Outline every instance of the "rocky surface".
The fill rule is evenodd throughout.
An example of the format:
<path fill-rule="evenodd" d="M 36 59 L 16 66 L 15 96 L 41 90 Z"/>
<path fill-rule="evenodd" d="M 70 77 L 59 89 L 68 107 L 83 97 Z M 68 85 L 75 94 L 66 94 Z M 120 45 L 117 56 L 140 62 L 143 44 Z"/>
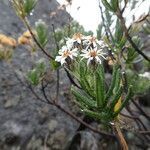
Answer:
<path fill-rule="evenodd" d="M 90 150 L 99 150 L 98 143 L 100 136 L 88 130 L 84 131 L 76 132 L 79 126 L 79 124 L 61 111 L 55 107 L 42 102 L 37 99 L 28 88 L 23 85 L 18 79 L 18 75 L 23 81 L 25 80 L 21 77 L 27 72 L 28 69 L 32 68 L 36 61 L 42 58 L 46 61 L 45 57 L 42 52 L 38 51 L 37 55 L 32 55 L 24 46 L 19 46 L 14 50 L 14 54 L 11 63 L 0 60 L 0 65 L 0 150 L 68 150 L 79 150 L 83 149 Z M 29 18 L 33 27 L 36 20 L 41 19 L 46 22 L 49 26 L 50 36 L 52 32 L 51 24 L 54 24 L 55 28 L 59 28 L 68 23 L 70 17 L 65 11 L 55 0 L 39 0 L 36 8 L 33 13 Z M 0 17 L 0 32 L 16 39 L 26 30 L 22 23 L 16 15 L 11 6 L 9 2 L 5 0 L 0 0 L 0 8 L 1 12 Z M 71 101 L 70 95 L 68 89 L 69 82 L 66 77 L 62 69 L 60 75 L 60 102 L 64 108 L 69 109 L 76 113 L 77 109 Z M 49 64 L 47 67 L 48 70 L 47 79 L 50 83 L 47 93 L 52 97 L 56 96 L 55 95 L 55 87 L 56 73 L 49 70 Z M 49 52 L 55 48 L 54 39 L 51 37 L 47 48 Z M 40 95 L 40 91 L 36 87 L 36 92 Z M 81 116 L 79 113 L 76 115 Z M 17 71 L 17 76 L 15 74 Z"/>
<path fill-rule="evenodd" d="M 24 47 L 20 46 L 14 51 L 14 55 L 11 64 L 5 62 L 0 60 L 0 150 L 32 150 L 55 149 L 59 150 L 64 148 L 67 143 L 68 139 L 72 137 L 75 131 L 78 126 L 78 124 L 56 108 L 41 102 L 34 97 L 32 93 L 19 82 L 14 73 L 14 70 L 20 70 L 21 72 L 25 72 L 32 67 L 33 63 L 33 58 L 32 60 L 30 54 Z M 50 25 L 50 32 L 51 30 L 51 24 L 55 24 L 55 28 L 65 25 L 68 21 L 69 16 L 64 10 L 60 9 L 58 3 L 54 0 L 39 0 L 37 7 L 34 11 L 33 16 L 30 16 L 31 25 L 40 18 Z M 5 1 L 0 1 L 0 32 L 13 37 L 17 39 L 20 35 L 25 29 L 22 23 L 16 15 L 13 10 L 10 4 Z M 50 49 L 54 48 L 53 39 L 50 39 L 49 45 Z M 44 57 L 39 51 L 38 56 L 33 57 L 35 62 L 40 57 Z M 52 72 L 48 80 L 54 81 L 55 78 Z M 61 99 L 63 102 L 65 98 L 63 92 L 61 95 Z M 52 16 L 49 15 L 54 11 L 58 12 Z M 65 87 L 64 82 L 62 82 L 63 89 L 63 91 Z M 50 94 L 56 93 L 52 90 L 50 90 Z M 67 106 L 67 103 L 63 104 Z"/>

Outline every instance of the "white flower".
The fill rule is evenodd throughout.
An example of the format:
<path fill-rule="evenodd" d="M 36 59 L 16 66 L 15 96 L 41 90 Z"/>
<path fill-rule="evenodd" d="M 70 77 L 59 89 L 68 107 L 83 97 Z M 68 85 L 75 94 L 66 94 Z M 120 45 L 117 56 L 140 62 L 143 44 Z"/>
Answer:
<path fill-rule="evenodd" d="M 65 62 L 66 64 L 66 60 L 67 58 L 74 59 L 74 57 L 77 57 L 78 53 L 78 49 L 76 48 L 72 50 L 70 50 L 67 46 L 63 46 L 62 49 L 60 49 L 58 54 L 61 56 L 56 56 L 55 61 L 60 62 L 62 66 Z"/>
<path fill-rule="evenodd" d="M 74 45 L 75 40 L 68 38 L 67 39 L 66 44 L 69 49 L 72 49 Z"/>
<path fill-rule="evenodd" d="M 73 40 L 80 44 L 81 44 L 81 42 L 84 36 L 80 33 L 75 33 L 72 38 Z"/>
<path fill-rule="evenodd" d="M 83 45 L 87 45 L 87 47 L 91 46 L 92 44 L 92 47 L 99 47 L 97 48 L 102 49 L 108 46 L 103 42 L 105 41 L 99 40 L 95 37 L 93 36 L 85 36 L 83 41 Z"/>
<path fill-rule="evenodd" d="M 92 36 L 86 36 L 83 42 L 84 44 L 88 44 L 89 45 L 93 44 L 94 48 L 96 45 L 97 41 L 98 41 L 96 37 Z"/>
<path fill-rule="evenodd" d="M 87 50 L 83 50 L 83 52 L 82 50 L 83 54 L 79 55 L 83 57 L 82 59 L 89 59 L 87 61 L 87 65 L 89 65 L 89 64 L 92 60 L 96 61 L 96 62 L 101 64 L 101 57 L 105 59 L 107 59 L 103 56 L 107 54 L 101 51 L 103 50 L 98 50 L 97 47 L 93 48 L 94 49 L 91 48 Z"/>

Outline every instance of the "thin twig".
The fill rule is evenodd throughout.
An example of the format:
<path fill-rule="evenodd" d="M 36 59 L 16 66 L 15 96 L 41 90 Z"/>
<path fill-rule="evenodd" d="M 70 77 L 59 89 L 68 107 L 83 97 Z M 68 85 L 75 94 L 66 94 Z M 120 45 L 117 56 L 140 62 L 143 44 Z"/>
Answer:
<path fill-rule="evenodd" d="M 132 116 L 121 113 L 119 114 L 121 115 L 128 118 L 133 119 L 137 119 L 139 117 L 135 116 Z"/>
<path fill-rule="evenodd" d="M 49 104 L 56 107 L 60 110 L 67 114 L 69 116 L 73 119 L 82 124 L 92 131 L 96 133 L 98 133 L 106 137 L 116 138 L 115 137 L 115 135 L 111 134 L 101 131 L 100 131 L 95 128 L 94 128 L 85 122 L 81 119 L 79 118 L 68 110 L 67 110 L 57 103 L 55 103 L 55 101 L 48 99 L 47 94 L 46 96 L 45 88 L 42 88 L 42 90 L 45 100 L 40 97 L 34 90 L 31 85 L 28 84 L 28 86 L 25 84 L 24 83 L 18 76 L 19 75 L 15 74 L 17 78 L 22 84 L 24 86 L 28 88 L 29 90 L 30 88 L 30 90 L 34 96 L 42 102 L 48 104 Z"/>
<path fill-rule="evenodd" d="M 122 29 L 123 30 L 128 41 L 137 53 L 141 55 L 142 57 L 143 55 L 143 58 L 149 62 L 150 62 L 150 58 L 143 53 L 137 46 L 133 41 L 129 34 L 128 30 L 125 24 L 125 21 L 120 10 L 118 8 L 118 11 L 116 13 L 117 17 L 119 18 L 121 23 Z"/>
<path fill-rule="evenodd" d="M 137 126 L 138 126 L 139 130 L 143 130 L 141 128 L 141 126 L 137 120 L 136 118 L 133 118 Z M 127 106 L 126 109 L 130 114 L 131 116 L 135 116 L 134 115 L 129 106 Z"/>
<path fill-rule="evenodd" d="M 141 114 L 147 118 L 149 120 L 150 120 L 150 116 L 146 114 L 144 110 L 140 107 L 136 101 L 132 99 L 133 104 L 135 105 L 137 109 L 141 112 Z"/>
<path fill-rule="evenodd" d="M 136 118 L 134 119 L 136 123 L 139 128 L 139 130 L 143 130 L 141 128 L 141 124 L 143 126 L 143 125 L 142 121 L 138 118 Z M 130 114 L 133 115 L 133 113 L 128 105 L 127 109 Z M 145 136 L 145 139 L 149 140 L 149 138 Z M 146 130 L 145 129 L 145 126 L 143 127 L 144 129 L 146 131 L 148 131 L 146 127 Z"/>
<path fill-rule="evenodd" d="M 42 88 L 43 89 L 41 89 L 44 97 L 48 104 L 53 105 L 53 102 L 51 96 L 50 99 L 48 98 L 45 90 L 46 87 L 44 86 L 43 79 L 41 83 Z"/>
<path fill-rule="evenodd" d="M 137 131 L 141 134 L 146 134 L 150 135 L 150 130 L 148 131 Z"/>
<path fill-rule="evenodd" d="M 124 0 L 124 4 L 125 2 L 123 9 L 122 8 L 121 13 L 123 13 L 127 5 L 128 1 L 129 0 Z"/>
<path fill-rule="evenodd" d="M 59 91 L 60 82 L 60 78 L 59 67 L 56 71 L 56 78 L 57 76 L 56 85 L 56 94 L 55 103 L 59 102 L 58 101 Z M 54 37 L 55 44 L 57 49 L 58 52 L 59 50 L 59 46 L 56 35 L 54 24 L 52 24 L 52 28 Z"/>
<path fill-rule="evenodd" d="M 56 94 L 55 103 L 58 103 L 59 91 L 60 86 L 59 88 L 60 84 L 60 75 L 59 70 L 58 68 L 56 72 L 57 76 L 56 74 L 57 78 L 56 83 Z"/>
<path fill-rule="evenodd" d="M 113 130 L 114 128 L 114 132 L 116 135 L 120 144 L 122 150 L 128 150 L 128 145 L 121 130 L 117 122 L 116 121 L 113 127 L 114 127 Z"/>
<path fill-rule="evenodd" d="M 77 88 L 82 89 L 74 80 L 67 69 L 64 67 L 65 72 L 66 70 L 67 76 L 72 84 L 77 87 Z"/>
<path fill-rule="evenodd" d="M 37 45 L 46 56 L 51 59 L 54 60 L 54 56 L 53 58 L 50 54 L 49 55 L 46 51 L 41 45 L 36 38 L 30 27 L 28 20 L 25 18 L 24 17 L 23 21 L 25 25 L 29 31 L 33 39 Z"/>
<path fill-rule="evenodd" d="M 109 41 L 110 41 L 107 27 L 105 23 L 105 19 L 103 15 L 102 6 L 101 8 L 100 0 L 98 0 L 99 4 L 100 12 L 101 12 L 101 16 L 103 23 L 104 28 L 105 30 L 106 36 L 108 40 Z"/>
<path fill-rule="evenodd" d="M 60 48 L 59 47 L 59 43 L 58 45 L 56 34 L 54 24 L 52 24 L 52 29 L 54 37 L 55 44 L 56 46 L 58 52 Z"/>
<path fill-rule="evenodd" d="M 56 104 L 55 105 L 58 109 L 59 107 L 59 109 L 67 114 L 72 118 L 78 122 L 82 124 L 92 131 L 96 133 L 98 133 L 106 137 L 116 138 L 115 137 L 115 135 L 111 134 L 101 131 L 100 131 L 95 128 L 94 128 L 85 122 L 81 119 L 79 118 L 75 115 L 61 106 L 62 105 Z"/>

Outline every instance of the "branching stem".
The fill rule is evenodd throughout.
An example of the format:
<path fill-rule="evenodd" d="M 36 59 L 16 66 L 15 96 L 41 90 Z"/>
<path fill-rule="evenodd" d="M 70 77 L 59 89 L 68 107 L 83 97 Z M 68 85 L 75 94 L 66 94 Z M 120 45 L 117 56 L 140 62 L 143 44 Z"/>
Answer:
<path fill-rule="evenodd" d="M 120 10 L 118 8 L 118 11 L 116 13 L 117 17 L 119 18 L 121 23 L 122 28 L 123 32 L 124 30 L 125 36 L 126 37 L 128 41 L 137 53 L 139 53 L 142 57 L 143 55 L 143 58 L 149 62 L 150 62 L 150 58 L 143 53 L 137 46 L 133 41 L 130 35 L 129 34 L 128 30 L 125 24 L 125 21 Z"/>

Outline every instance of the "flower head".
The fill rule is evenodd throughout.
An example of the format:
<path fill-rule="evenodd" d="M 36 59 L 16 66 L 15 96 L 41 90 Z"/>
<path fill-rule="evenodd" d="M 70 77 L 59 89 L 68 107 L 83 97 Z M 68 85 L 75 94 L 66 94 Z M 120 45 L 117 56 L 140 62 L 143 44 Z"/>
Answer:
<path fill-rule="evenodd" d="M 83 42 L 84 44 L 88 44 L 89 45 L 93 44 L 93 46 L 96 46 L 97 41 L 98 41 L 96 37 L 92 36 L 86 36 Z"/>
<path fill-rule="evenodd" d="M 74 41 L 75 42 L 79 43 L 80 45 L 83 37 L 84 36 L 80 33 L 75 33 L 72 38 Z"/>
<path fill-rule="evenodd" d="M 60 62 L 62 66 L 65 62 L 66 63 L 67 58 L 71 58 L 69 59 L 73 60 L 75 56 L 76 58 L 78 54 L 78 52 L 77 48 L 76 48 L 72 50 L 70 50 L 67 46 L 63 46 L 62 49 L 60 49 L 58 54 L 61 56 L 56 56 L 55 61 Z"/>
<path fill-rule="evenodd" d="M 101 58 L 107 59 L 103 56 L 107 53 L 102 52 L 102 50 L 98 50 L 97 47 L 93 48 L 90 47 L 90 49 L 82 51 L 84 53 L 79 56 L 82 56 L 82 59 L 89 59 L 87 61 L 87 65 L 89 65 L 91 61 L 94 61 L 101 64 Z"/>

